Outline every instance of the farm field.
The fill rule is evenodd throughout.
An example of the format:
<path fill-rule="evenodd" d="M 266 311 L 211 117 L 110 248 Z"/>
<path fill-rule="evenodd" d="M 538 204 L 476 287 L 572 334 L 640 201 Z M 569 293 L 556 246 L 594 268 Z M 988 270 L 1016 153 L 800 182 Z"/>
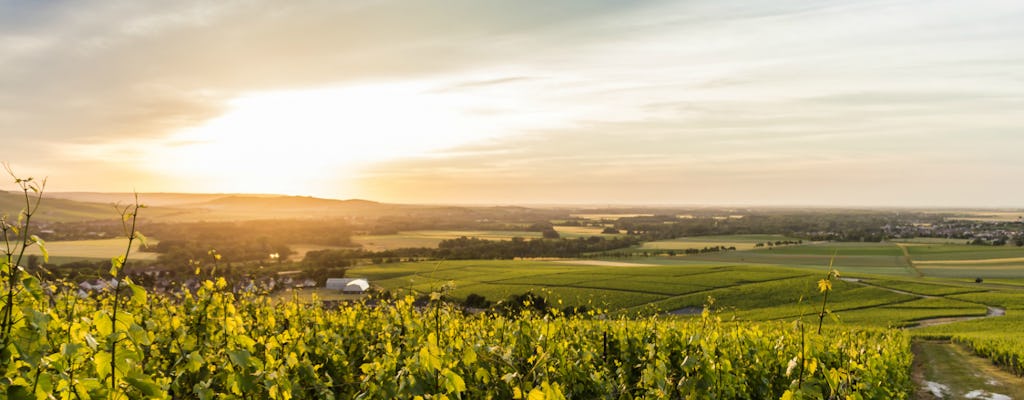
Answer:
<path fill-rule="evenodd" d="M 55 241 L 46 243 L 47 251 L 52 255 L 51 262 L 59 264 L 76 261 L 89 260 L 108 260 L 119 255 L 124 255 L 127 243 L 127 238 L 114 238 L 110 239 L 87 240 L 69 241 Z M 150 252 L 141 252 L 133 247 L 130 258 L 134 260 L 156 260 L 158 254 Z M 26 254 L 35 255 L 41 255 L 40 248 L 33 246 L 28 249 Z M 158 243 L 152 239 L 151 244 Z"/>
<path fill-rule="evenodd" d="M 576 214 L 570 214 L 571 217 L 581 218 L 585 219 L 594 220 L 617 220 L 621 218 L 629 218 L 636 217 L 653 216 L 653 214 L 624 213 L 620 214 L 610 213 L 578 213 Z"/>
<path fill-rule="evenodd" d="M 528 238 L 541 238 L 541 232 L 517 231 L 467 231 L 445 230 L 421 230 L 417 231 L 407 231 L 392 235 L 358 235 L 352 237 L 353 242 L 362 245 L 363 250 L 378 251 L 412 247 L 436 247 L 442 240 L 458 238 L 463 236 L 491 240 L 510 240 L 515 237 Z"/>
<path fill-rule="evenodd" d="M 1013 246 L 984 246 L 960 244 L 932 245 L 918 244 L 909 244 L 905 247 L 916 262 L 927 261 L 980 261 L 994 259 L 1001 259 L 1024 258 L 1024 248 Z"/>
<path fill-rule="evenodd" d="M 625 234 L 602 234 L 603 228 L 599 227 L 566 226 L 560 226 L 556 225 L 554 228 L 562 238 L 574 238 L 581 237 L 602 236 L 606 237 L 625 236 Z"/>
<path fill-rule="evenodd" d="M 655 250 L 683 250 L 693 248 L 701 249 L 700 248 L 717 246 L 730 247 L 734 247 L 738 250 L 754 250 L 757 243 L 784 241 L 792 241 L 799 240 L 780 235 L 724 235 L 722 236 L 704 236 L 686 237 L 677 239 L 647 242 L 640 246 L 639 249 L 644 250 L 650 249 Z"/>
<path fill-rule="evenodd" d="M 684 255 L 669 258 L 669 260 L 684 259 L 703 262 L 753 264 L 818 269 L 827 264 L 835 253 L 834 265 L 848 274 L 869 274 L 911 277 L 934 277 L 952 279 L 972 280 L 976 278 L 1000 279 L 1010 285 L 1024 283 L 1024 248 L 1012 246 L 980 246 L 942 243 L 930 239 L 923 244 L 910 241 L 871 243 L 843 242 L 821 242 L 796 245 L 775 246 L 771 248 L 753 248 L 752 244 L 776 235 L 729 235 L 723 236 L 692 237 L 646 243 L 634 250 L 681 250 L 687 248 L 701 248 L 708 245 L 736 245 L 737 251 Z"/>
<path fill-rule="evenodd" d="M 712 297 L 715 309 L 727 317 L 748 320 L 789 320 L 817 314 L 821 307 L 816 282 L 823 277 L 824 267 L 815 269 L 712 262 L 644 265 L 645 259 L 617 266 L 568 264 L 556 261 L 447 261 L 439 263 L 422 262 L 354 267 L 348 276 L 368 278 L 373 285 L 390 290 L 420 295 L 435 292 L 442 292 L 452 299 L 461 300 L 474 293 L 492 301 L 506 300 L 509 296 L 530 292 L 544 296 L 561 307 L 588 307 L 628 314 L 645 314 L 701 309 Z M 859 281 L 836 281 L 827 307 L 839 317 L 830 323 L 882 326 L 909 326 L 928 319 L 951 317 L 974 317 L 986 315 L 987 309 L 996 299 L 1013 304 L 1024 303 L 1024 291 L 1006 290 L 973 283 L 863 275 Z"/>

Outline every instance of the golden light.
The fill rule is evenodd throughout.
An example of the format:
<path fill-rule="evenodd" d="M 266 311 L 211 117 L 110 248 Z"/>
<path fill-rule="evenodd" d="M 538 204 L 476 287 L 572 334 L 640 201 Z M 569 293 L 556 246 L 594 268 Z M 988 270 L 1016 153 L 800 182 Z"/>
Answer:
<path fill-rule="evenodd" d="M 400 85 L 396 84 L 279 92 L 257 93 L 238 98 L 231 102 L 227 112 L 203 125 L 176 133 L 159 148 L 149 149 L 148 165 L 157 170 L 193 178 L 194 187 L 186 188 L 191 191 L 310 194 L 339 191 L 337 186 L 361 167 L 370 163 L 417 155 L 499 135 L 499 131 L 488 127 L 487 118 L 472 111 L 478 104 L 473 98 L 455 93 L 433 92 L 421 85 Z M 323 185 L 334 185 L 329 191 Z"/>

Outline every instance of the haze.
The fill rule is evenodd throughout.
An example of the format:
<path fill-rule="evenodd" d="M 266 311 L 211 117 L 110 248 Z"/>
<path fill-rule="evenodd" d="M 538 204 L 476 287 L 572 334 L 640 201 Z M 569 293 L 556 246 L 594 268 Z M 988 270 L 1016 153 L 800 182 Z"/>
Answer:
<path fill-rule="evenodd" d="M 409 203 L 743 204 L 782 205 L 1021 207 L 1024 193 L 1024 4 L 1017 1 L 705 1 L 433 2 L 115 1 L 43 2 L 0 0 L 0 130 L 4 159 L 23 175 L 50 176 L 50 191 L 96 191 L 277 193 Z"/>

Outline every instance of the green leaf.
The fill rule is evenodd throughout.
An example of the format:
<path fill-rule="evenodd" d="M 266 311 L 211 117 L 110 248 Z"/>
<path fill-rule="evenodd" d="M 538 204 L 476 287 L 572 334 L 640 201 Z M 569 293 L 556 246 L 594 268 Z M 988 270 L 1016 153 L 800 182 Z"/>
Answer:
<path fill-rule="evenodd" d="M 227 352 L 231 361 L 236 365 L 245 368 L 250 365 L 250 360 L 251 354 L 246 350 L 229 350 Z"/>
<path fill-rule="evenodd" d="M 93 322 L 97 332 L 102 339 L 110 335 L 113 331 L 113 325 L 111 320 L 109 316 L 102 312 L 97 312 L 93 317 Z"/>
<path fill-rule="evenodd" d="M 26 277 L 22 279 L 22 285 L 36 301 L 42 301 L 44 294 L 43 290 L 37 278 L 31 275 L 27 275 Z"/>
<path fill-rule="evenodd" d="M 466 386 L 464 380 L 458 374 L 453 371 L 446 369 L 443 375 L 444 377 L 444 385 L 447 392 L 452 393 L 460 393 L 466 391 Z"/>
<path fill-rule="evenodd" d="M 97 374 L 101 380 L 106 378 L 111 372 L 111 353 L 104 351 L 99 351 L 94 355 L 93 359 Z"/>
<path fill-rule="evenodd" d="M 49 255 L 48 251 L 46 247 L 46 243 L 42 239 L 35 235 L 31 235 L 30 238 L 39 248 L 41 253 L 43 256 L 44 262 L 49 263 Z"/>
<path fill-rule="evenodd" d="M 148 239 L 143 233 L 136 231 L 134 235 L 136 239 L 140 242 L 141 246 L 144 248 L 148 247 Z"/>
<path fill-rule="evenodd" d="M 197 352 L 192 352 L 187 355 L 186 369 L 192 372 L 198 372 L 205 362 L 202 356 Z"/>
<path fill-rule="evenodd" d="M 163 398 L 165 393 L 163 389 L 150 378 L 144 375 L 137 373 L 124 377 L 125 381 L 143 393 L 145 396 Z"/>
<path fill-rule="evenodd" d="M 152 343 L 150 339 L 146 330 L 140 326 L 136 324 L 131 324 L 128 330 L 128 334 L 134 344 L 135 343 L 137 345 L 146 346 Z"/>
<path fill-rule="evenodd" d="M 138 285 L 134 284 L 129 284 L 129 287 L 132 293 L 132 302 L 133 302 L 139 305 L 145 305 L 147 302 L 147 294 L 146 290 L 142 287 Z"/>
<path fill-rule="evenodd" d="M 111 266 L 110 273 L 112 277 L 117 277 L 120 270 L 124 263 L 124 256 L 119 256 L 111 259 Z"/>
<path fill-rule="evenodd" d="M 35 400 L 34 395 L 33 397 L 26 386 L 13 386 L 13 385 L 7 388 L 7 398 L 13 400 Z"/>

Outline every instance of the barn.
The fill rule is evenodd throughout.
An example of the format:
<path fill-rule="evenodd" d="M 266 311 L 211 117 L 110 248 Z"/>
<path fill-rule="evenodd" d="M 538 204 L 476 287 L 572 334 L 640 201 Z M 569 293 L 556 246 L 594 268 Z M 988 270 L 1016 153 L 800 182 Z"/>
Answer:
<path fill-rule="evenodd" d="M 369 283 L 367 279 L 363 278 L 328 278 L 325 285 L 325 289 L 340 290 L 345 293 L 365 293 L 369 288 Z"/>

